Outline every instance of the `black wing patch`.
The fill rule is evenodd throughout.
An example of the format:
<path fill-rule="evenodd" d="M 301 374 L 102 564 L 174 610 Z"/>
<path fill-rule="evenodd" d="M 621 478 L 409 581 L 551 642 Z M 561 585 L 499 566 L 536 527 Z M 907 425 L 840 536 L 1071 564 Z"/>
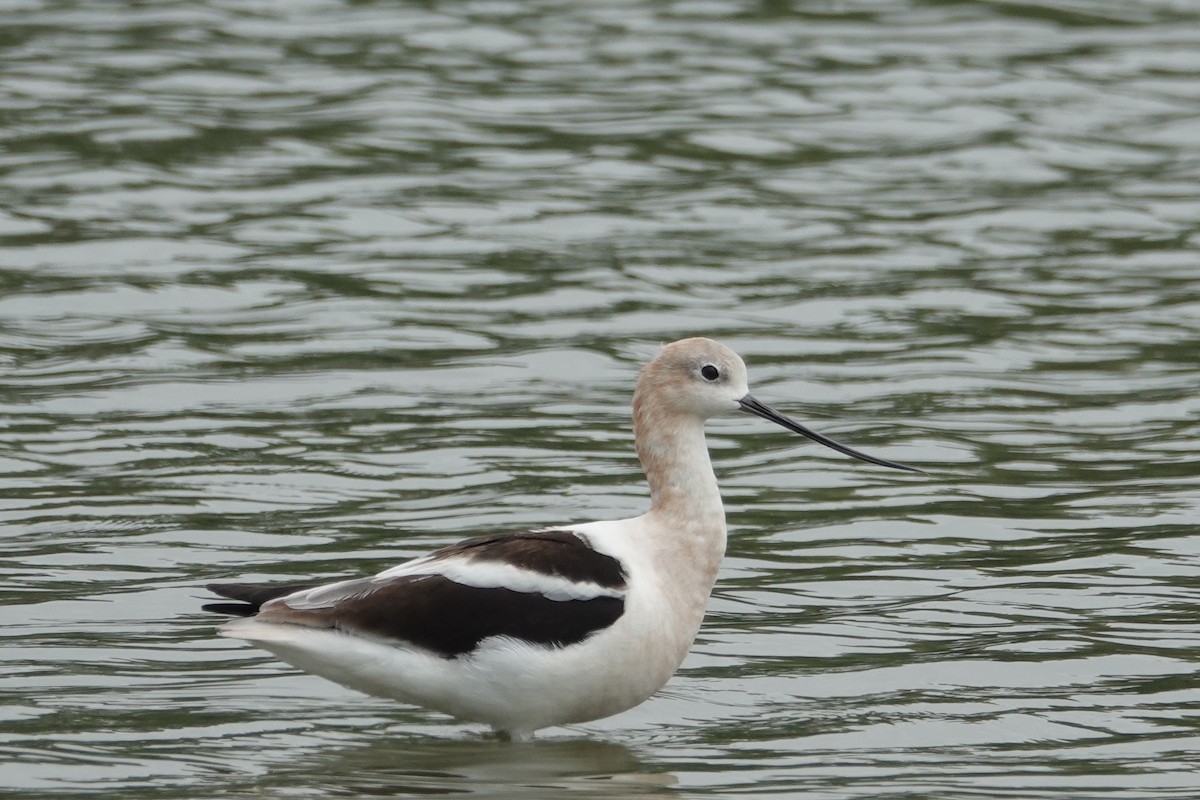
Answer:
<path fill-rule="evenodd" d="M 469 654 L 486 638 L 504 636 L 547 647 L 563 647 L 579 642 L 614 623 L 624 612 L 625 572 L 619 560 L 597 552 L 572 531 L 536 531 L 472 539 L 438 550 L 425 560 L 420 571 L 379 580 L 366 579 L 352 583 L 355 589 L 327 605 L 291 607 L 284 602 L 272 603 L 260 612 L 262 621 L 340 630 L 424 648 L 447 659 Z M 551 599 L 535 591 L 464 585 L 436 572 L 440 562 L 504 562 L 528 571 L 579 584 L 599 586 L 604 592 L 580 599 Z M 265 602 L 313 587 L 297 585 L 277 587 L 248 584 L 213 584 L 211 591 L 244 602 L 206 605 L 205 610 L 251 617 Z"/>
<path fill-rule="evenodd" d="M 372 593 L 345 599 L 330 607 L 318 609 L 293 609 L 281 603 L 264 610 L 262 619 L 335 629 L 417 645 L 448 659 L 469 653 L 488 637 L 506 636 L 549 647 L 561 647 L 576 643 L 615 622 L 624 612 L 624 599 L 605 595 L 584 600 L 553 601 L 539 594 L 500 588 L 480 588 L 465 586 L 440 575 L 401 577 L 387 582 Z"/>

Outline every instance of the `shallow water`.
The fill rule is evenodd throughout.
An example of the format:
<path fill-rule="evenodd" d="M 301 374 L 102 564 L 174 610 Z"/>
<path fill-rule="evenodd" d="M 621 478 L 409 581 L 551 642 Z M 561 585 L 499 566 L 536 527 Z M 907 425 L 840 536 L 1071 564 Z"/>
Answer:
<path fill-rule="evenodd" d="M 301 3 L 11 4 L 4 13 L 0 132 L 0 784 L 2 796 L 297 798 L 393 795 L 918 798 L 1194 798 L 1200 790 L 1196 606 L 1200 596 L 1200 256 L 1200 11 L 1186 3 L 666 3 L 339 4 Z M 758 397 L 865 451 L 925 467 L 925 478 L 856 463 L 746 418 L 713 423 L 710 438 L 733 532 L 727 561 L 695 651 L 661 695 L 627 714 L 507 746 L 437 715 L 345 692 L 214 634 L 214 620 L 198 612 L 207 580 L 352 576 L 478 532 L 637 514 L 645 501 L 625 416 L 635 371 L 659 342 L 696 333 L 722 338 L 745 356 Z"/>

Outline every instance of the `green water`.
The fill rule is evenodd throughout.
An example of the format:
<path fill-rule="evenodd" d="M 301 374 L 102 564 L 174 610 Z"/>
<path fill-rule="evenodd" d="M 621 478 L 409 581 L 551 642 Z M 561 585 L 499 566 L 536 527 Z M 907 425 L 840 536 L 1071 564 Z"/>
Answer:
<path fill-rule="evenodd" d="M 317 798 L 361 796 L 919 798 L 1195 798 L 1200 792 L 1197 602 L 1200 589 L 1200 7 L 1185 2 L 489 3 L 10 3 L 0 13 L 0 797 Z M 660 342 L 697 333 L 725 340 L 747 359 L 755 395 L 829 435 L 930 472 L 916 477 L 856 463 L 748 418 L 714 422 L 710 438 L 733 535 L 709 617 L 690 658 L 661 694 L 627 714 L 507 746 L 436 714 L 357 696 L 214 634 L 214 620 L 198 611 L 208 580 L 346 578 L 484 531 L 635 515 L 646 503 L 626 418 L 635 371 Z"/>

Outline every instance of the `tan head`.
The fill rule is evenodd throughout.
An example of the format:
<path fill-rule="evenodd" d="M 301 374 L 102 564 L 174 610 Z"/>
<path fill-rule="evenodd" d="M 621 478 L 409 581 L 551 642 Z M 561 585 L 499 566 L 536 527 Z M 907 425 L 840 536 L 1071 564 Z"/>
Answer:
<path fill-rule="evenodd" d="M 658 355 L 643 368 L 634 393 L 634 406 L 636 410 L 649 402 L 654 404 L 654 413 L 668 415 L 683 414 L 705 419 L 739 410 L 739 400 L 748 394 L 747 371 L 742 359 L 728 347 L 707 338 L 688 338 L 664 345 Z M 643 407 L 643 413 L 651 410 Z"/>
<path fill-rule="evenodd" d="M 635 427 L 648 428 L 678 424 L 687 417 L 699 422 L 714 416 L 743 411 L 768 420 L 851 457 L 878 465 L 908 471 L 921 472 L 916 468 L 868 455 L 815 432 L 781 414 L 749 394 L 747 371 L 743 360 L 728 347 L 707 338 L 688 338 L 665 345 L 654 359 L 643 368 L 635 389 L 633 401 Z"/>

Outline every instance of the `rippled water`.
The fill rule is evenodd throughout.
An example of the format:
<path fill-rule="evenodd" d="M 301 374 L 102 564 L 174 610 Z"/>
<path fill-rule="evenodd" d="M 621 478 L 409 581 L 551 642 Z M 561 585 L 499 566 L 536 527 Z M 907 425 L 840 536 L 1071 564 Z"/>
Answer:
<path fill-rule="evenodd" d="M 1197 603 L 1200 599 L 1200 8 L 1185 2 L 623 3 L 312 3 L 8 4 L 0 31 L 0 599 L 0 794 L 127 797 L 572 796 L 1194 798 L 1200 790 Z M 625 417 L 633 377 L 657 342 L 694 334 L 717 336 L 746 356 L 757 396 L 865 450 L 927 467 L 928 478 L 889 473 L 804 444 L 749 418 L 714 423 L 711 441 L 734 535 L 705 629 L 685 667 L 659 696 L 632 712 L 512 747 L 436 715 L 345 692 L 215 634 L 198 608 L 207 580 L 350 576 L 485 530 L 637 514 L 645 502 Z"/>

